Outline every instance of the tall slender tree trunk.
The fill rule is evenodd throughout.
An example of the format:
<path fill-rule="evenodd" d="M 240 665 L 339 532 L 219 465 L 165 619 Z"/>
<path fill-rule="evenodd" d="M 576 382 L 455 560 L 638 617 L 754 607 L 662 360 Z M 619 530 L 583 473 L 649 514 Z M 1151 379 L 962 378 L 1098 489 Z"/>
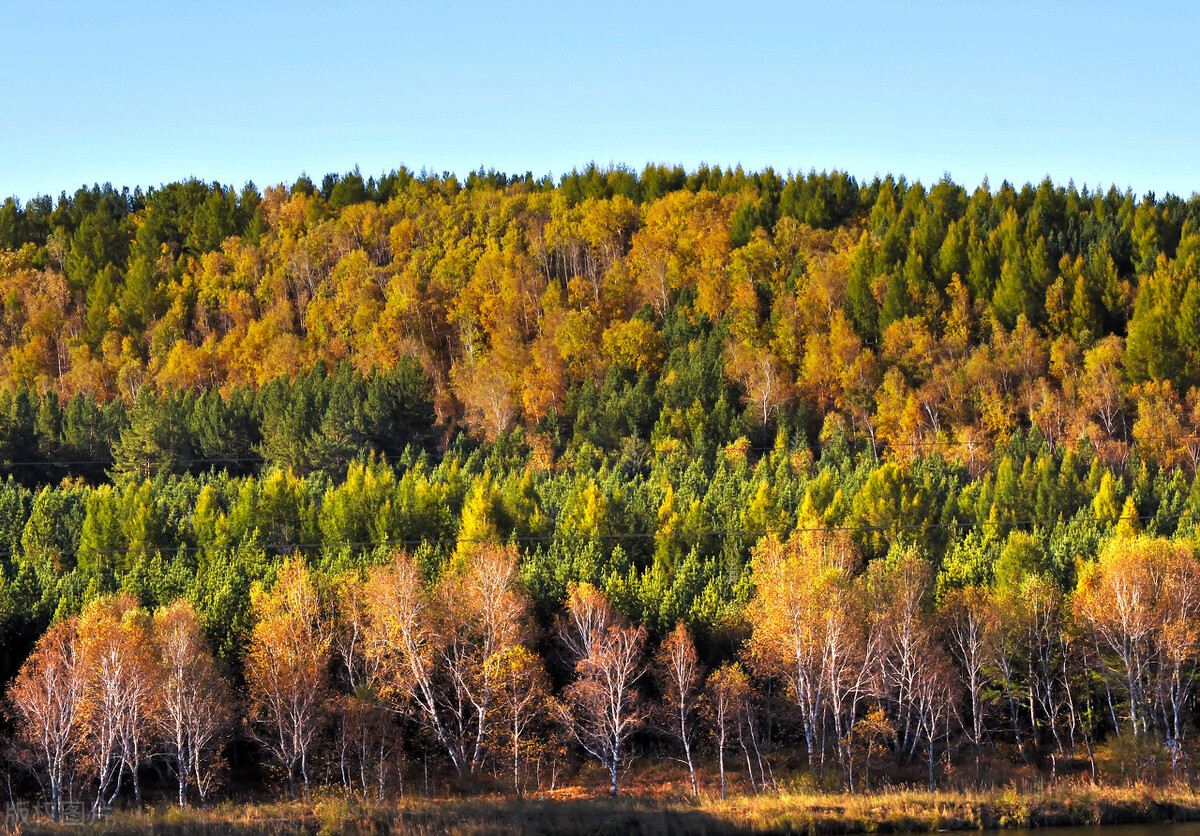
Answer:
<path fill-rule="evenodd" d="M 186 807 L 186 799 L 188 779 L 190 772 L 190 766 L 185 754 L 181 752 L 177 758 L 178 790 L 178 804 L 181 809 Z"/>
<path fill-rule="evenodd" d="M 931 731 L 928 742 L 927 752 L 928 770 L 928 786 L 931 793 L 935 791 L 936 787 L 935 780 L 934 734 Z"/>
<path fill-rule="evenodd" d="M 724 758 L 724 736 L 722 733 L 718 747 L 718 760 L 720 787 L 720 795 L 723 800 L 726 796 L 726 780 Z"/>
<path fill-rule="evenodd" d="M 683 744 L 685 756 L 694 797 L 698 797 L 698 787 L 687 728 L 685 711 L 681 700 L 680 717 L 680 736 Z"/>
<path fill-rule="evenodd" d="M 522 791 L 519 779 L 519 735 L 516 728 L 516 723 L 514 719 L 513 742 L 513 771 L 514 791 L 519 799 L 522 795 Z"/>

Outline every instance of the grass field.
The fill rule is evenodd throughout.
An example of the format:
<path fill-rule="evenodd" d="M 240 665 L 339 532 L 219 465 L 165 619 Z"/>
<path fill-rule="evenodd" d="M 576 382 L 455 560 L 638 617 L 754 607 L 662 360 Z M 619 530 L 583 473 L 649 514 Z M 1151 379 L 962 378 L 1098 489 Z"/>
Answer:
<path fill-rule="evenodd" d="M 957 830 L 1004 827 L 1200 820 L 1200 796 L 1186 788 L 1166 790 L 1137 786 L 1118 788 L 1076 783 L 1023 791 L 1014 787 L 988 792 L 940 792 L 895 791 L 872 794 L 782 793 L 731 798 L 608 798 L 523 799 L 496 797 L 430 799 L 413 798 L 380 804 L 363 804 L 332 798 L 285 804 L 227 804 L 206 811 L 163 808 L 136 813 L 119 812 L 105 822 L 84 826 L 31 826 L 19 832 L 134 834 L 324 834 L 328 833 L 381 834 L 646 834 L 652 836 L 679 834 L 757 834 L 788 833 L 823 834 Z"/>

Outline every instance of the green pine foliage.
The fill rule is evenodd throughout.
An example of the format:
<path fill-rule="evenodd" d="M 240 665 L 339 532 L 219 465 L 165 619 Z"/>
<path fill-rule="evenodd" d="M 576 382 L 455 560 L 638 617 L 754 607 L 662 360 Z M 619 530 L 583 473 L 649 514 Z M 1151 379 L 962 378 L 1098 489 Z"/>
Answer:
<path fill-rule="evenodd" d="M 479 171 L 464 179 L 401 170 L 373 178 L 357 171 L 260 191 L 192 180 L 142 192 L 100 187 L 0 206 L 0 343 L 0 678 L 9 679 L 45 627 L 101 596 L 127 590 L 152 609 L 183 596 L 195 606 L 218 656 L 236 668 L 250 627 L 250 591 L 294 551 L 329 574 L 409 549 L 431 577 L 456 558 L 463 540 L 513 542 L 542 626 L 551 625 L 572 583 L 590 582 L 658 636 L 683 619 L 703 641 L 735 631 L 753 583 L 747 560 L 759 539 L 803 527 L 847 528 L 868 562 L 914 553 L 933 564 L 938 592 L 977 584 L 1013 588 L 1034 572 L 1065 588 L 1122 523 L 1162 537 L 1195 533 L 1200 442 L 1200 202 L 1042 183 L 965 189 L 946 178 L 930 187 L 890 176 L 861 184 L 842 172 L 781 173 L 649 165 L 642 171 L 591 166 L 554 180 Z M 33 291 L 55 286 L 51 302 Z"/>

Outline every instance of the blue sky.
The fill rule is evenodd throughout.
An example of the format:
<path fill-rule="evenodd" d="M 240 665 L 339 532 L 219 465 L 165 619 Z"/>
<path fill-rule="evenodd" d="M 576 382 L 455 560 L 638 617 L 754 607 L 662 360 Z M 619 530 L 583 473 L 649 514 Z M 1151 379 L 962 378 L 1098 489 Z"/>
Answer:
<path fill-rule="evenodd" d="M 392 3 L 67 2 L 11 0 L 0 22 L 4 127 L 0 132 L 0 194 L 26 198 L 97 182 L 147 186 L 192 176 L 234 184 L 292 182 L 302 169 L 315 178 L 359 166 L 366 176 L 400 166 L 463 173 L 479 167 L 557 175 L 588 162 L 714 164 L 801 170 L 839 168 L 862 178 L 890 172 L 931 183 L 948 171 L 957 182 L 1066 180 L 1188 196 L 1200 189 L 1200 69 L 1200 13 L 1184 3 L 1139 10 L 1133 3 L 668 2 Z"/>

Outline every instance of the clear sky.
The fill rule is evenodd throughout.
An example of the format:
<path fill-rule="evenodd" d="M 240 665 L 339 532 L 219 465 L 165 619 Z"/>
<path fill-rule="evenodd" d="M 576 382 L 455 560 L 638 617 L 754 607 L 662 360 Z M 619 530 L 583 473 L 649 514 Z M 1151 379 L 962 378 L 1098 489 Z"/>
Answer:
<path fill-rule="evenodd" d="M 1200 12 L 1194 4 L 945 2 L 573 2 L 238 2 L 6 0 L 0 22 L 2 128 L 0 132 L 0 194 L 26 198 L 98 182 L 147 186 L 193 176 L 229 184 L 292 182 L 302 170 L 315 179 L 359 165 L 365 176 L 399 167 L 464 173 L 481 166 L 512 172 L 557 175 L 586 164 L 701 163 L 800 170 L 840 168 L 860 178 L 891 172 L 932 183 L 947 171 L 959 183 L 1055 180 L 1188 196 L 1200 189 Z"/>

